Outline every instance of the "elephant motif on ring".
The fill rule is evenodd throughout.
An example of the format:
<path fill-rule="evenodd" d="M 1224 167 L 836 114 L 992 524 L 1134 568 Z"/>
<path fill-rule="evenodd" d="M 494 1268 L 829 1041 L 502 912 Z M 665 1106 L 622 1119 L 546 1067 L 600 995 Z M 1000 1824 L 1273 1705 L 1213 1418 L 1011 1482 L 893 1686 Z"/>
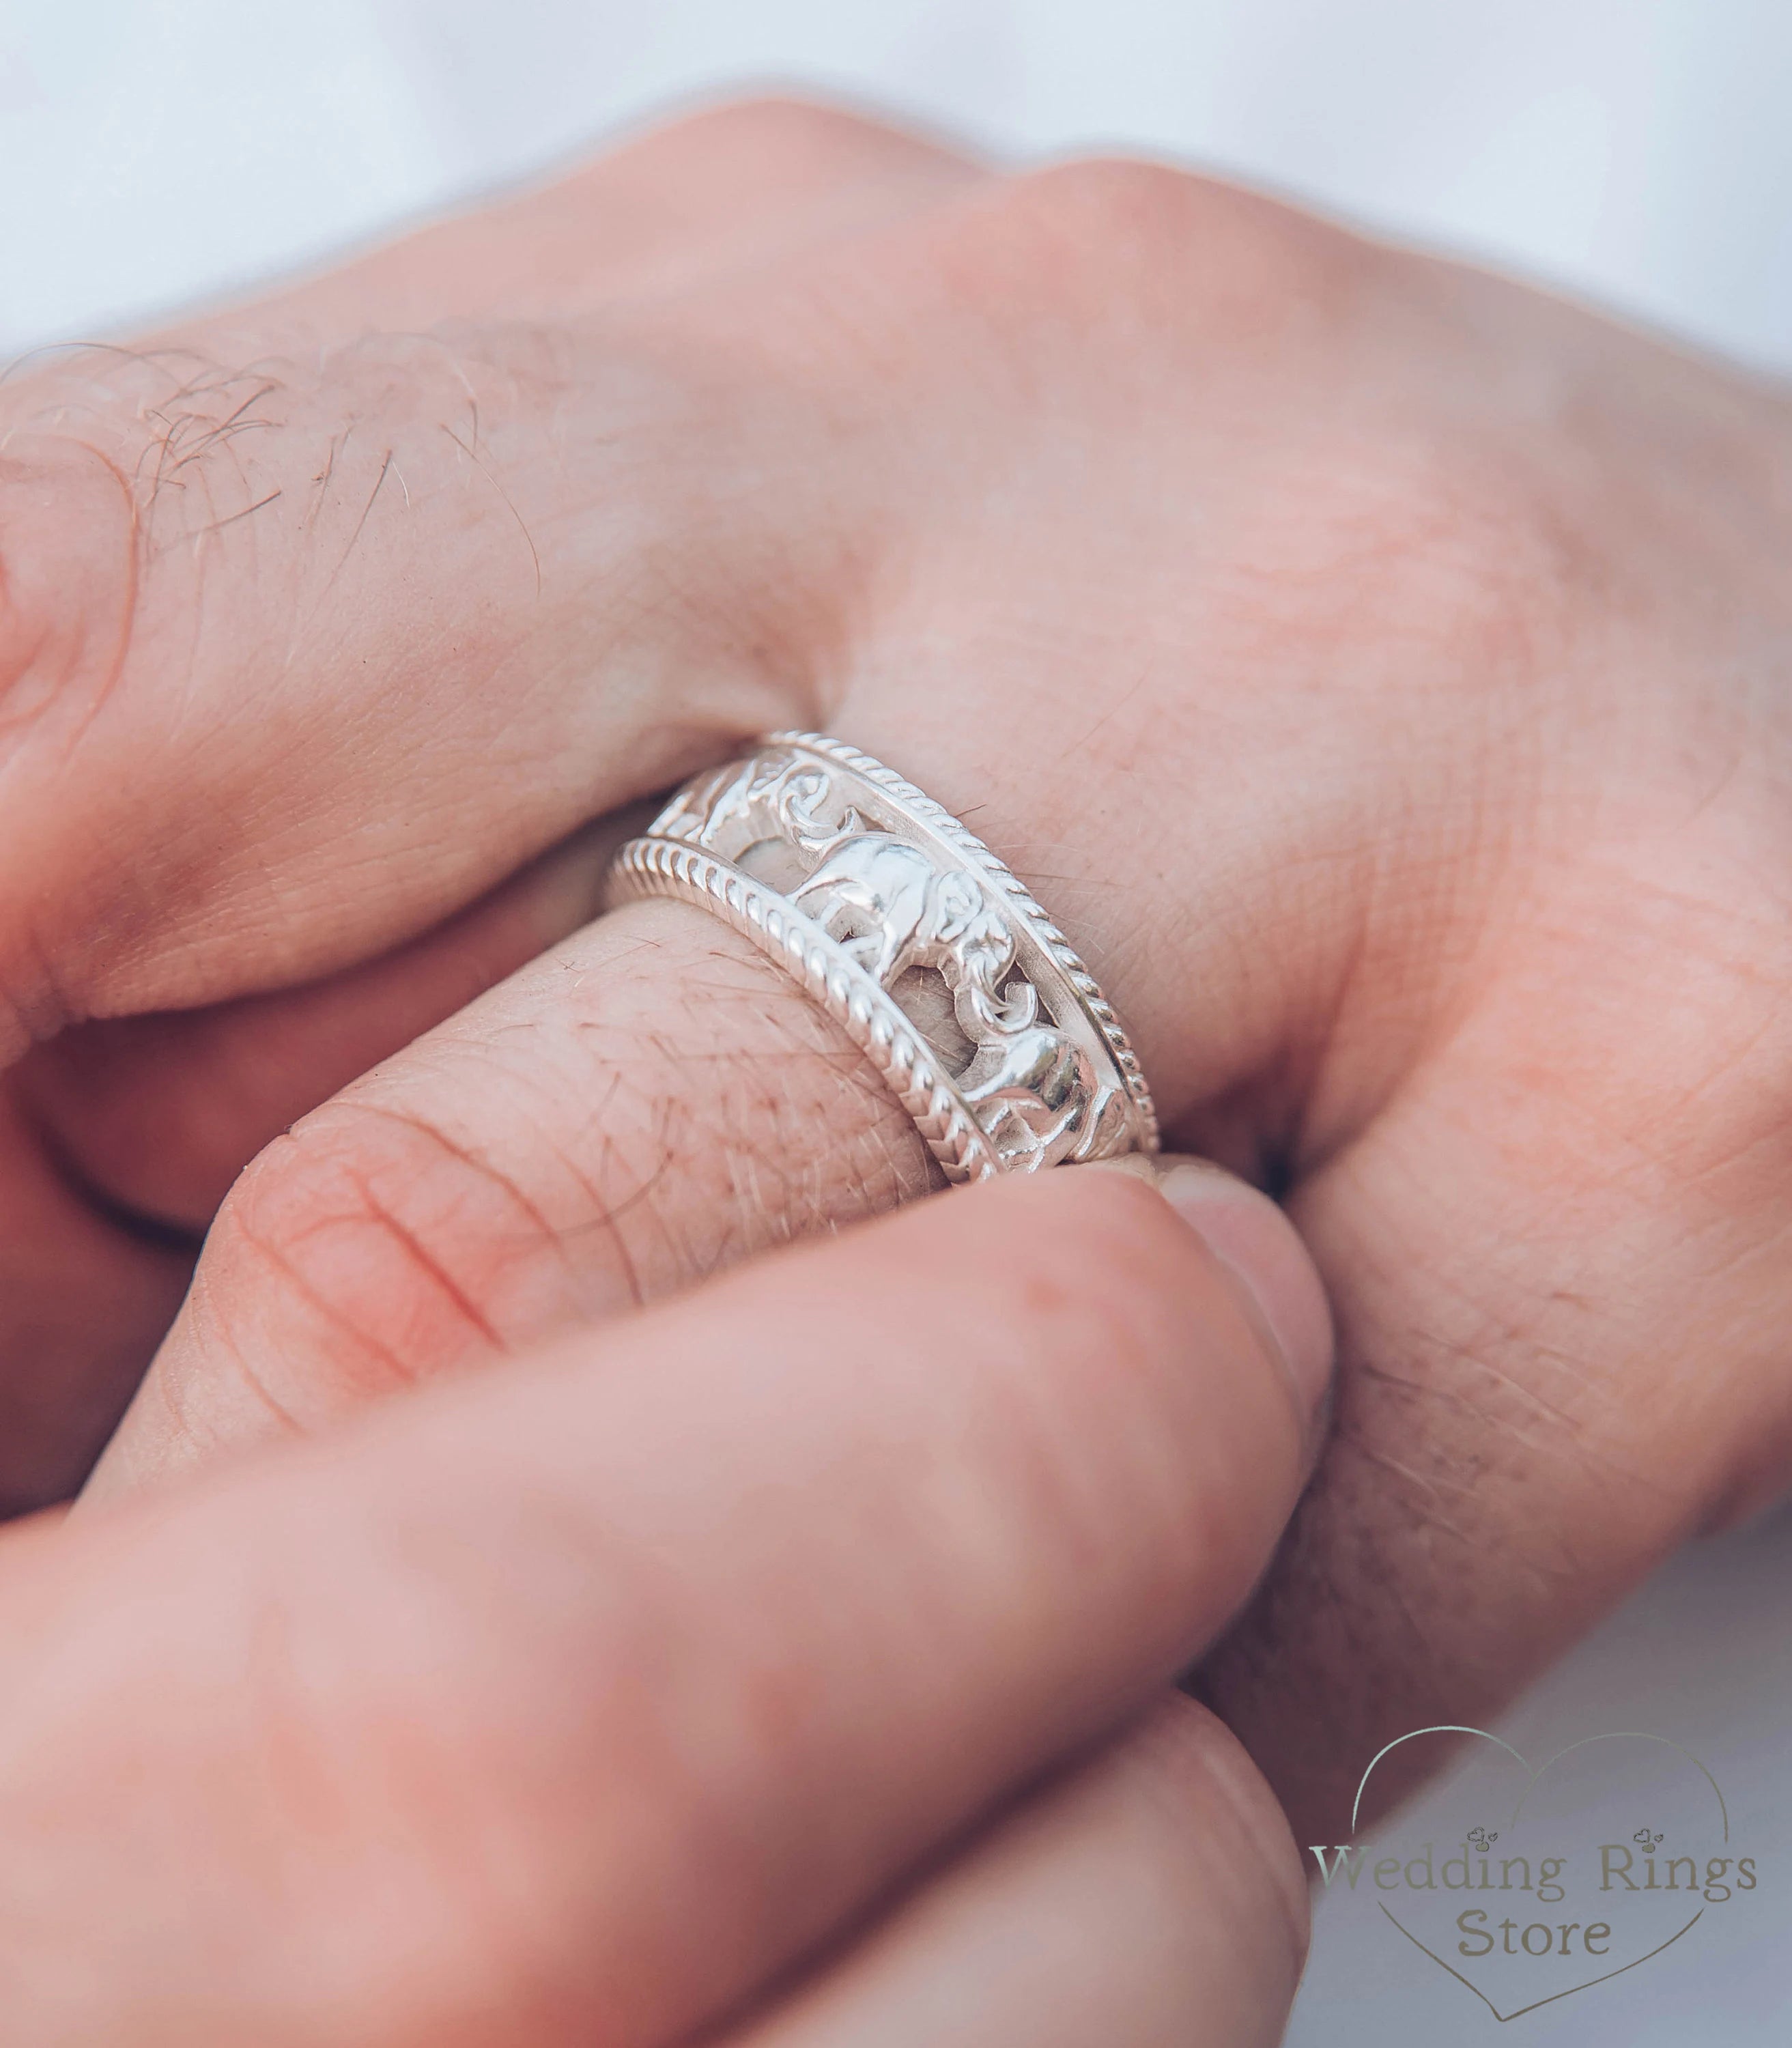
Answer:
<path fill-rule="evenodd" d="M 1026 1170 L 1091 1158 L 1104 1150 L 1126 1115 L 1121 1091 L 1099 1082 L 1088 1055 L 1049 1021 L 1040 1022 L 1038 989 L 1026 978 L 1005 989 L 1006 962 L 990 973 L 985 956 L 974 954 L 968 957 L 968 973 L 954 987 L 954 1013 L 977 1049 L 956 1080 L 957 1086 L 1004 1162 L 1023 1165 Z"/>
<path fill-rule="evenodd" d="M 1021 1163 L 1026 1170 L 1099 1155 L 1124 1113 L 1124 1100 L 1119 1090 L 1099 1084 L 1087 1053 L 1054 1029 L 1039 1027 L 983 1041 L 956 1083 L 1004 1163 Z"/>
<path fill-rule="evenodd" d="M 654 824 L 654 831 L 660 836 L 697 844 L 729 859 L 737 859 L 755 843 L 768 837 L 785 838 L 809 852 L 835 836 L 859 829 L 857 814 L 850 809 L 838 822 L 828 822 L 817 814 L 831 794 L 832 781 L 825 770 L 788 751 L 778 751 L 720 767 L 684 789 Z"/>
<path fill-rule="evenodd" d="M 1007 972 L 1013 960 L 1014 944 L 999 914 L 989 906 L 978 878 L 964 870 L 940 871 L 926 852 L 890 834 L 847 831 L 838 836 L 818 866 L 791 892 L 791 900 L 830 934 L 866 972 L 886 988 L 913 966 L 937 968 L 955 987 L 966 979 L 972 956 L 979 957 L 983 976 Z"/>
<path fill-rule="evenodd" d="M 1121 1092 L 1100 1083 L 1088 1053 L 1041 1014 L 1038 989 L 1023 976 L 1014 978 L 1017 942 L 1001 913 L 990 904 L 979 878 L 964 870 L 941 871 L 926 852 L 892 835 L 858 831 L 855 819 L 824 848 L 824 858 L 790 896 L 867 972 L 887 988 L 911 967 L 935 968 L 952 990 L 955 1015 L 975 1049 L 956 1084 L 1005 1162 L 1028 1170 L 1094 1155 L 1105 1148 L 1126 1111 Z"/>
<path fill-rule="evenodd" d="M 816 863 L 787 894 L 860 968 L 886 989 L 915 967 L 937 971 L 950 990 L 956 1018 L 974 1049 L 956 1084 L 1006 1164 L 1030 1170 L 1104 1151 L 1127 1110 L 1123 1092 L 1099 1080 L 1089 1054 L 1041 1014 L 1038 988 L 1016 969 L 1018 942 L 980 877 L 968 869 L 941 869 L 928 851 L 892 832 L 869 829 L 855 806 L 837 803 L 829 771 L 791 751 L 780 750 L 726 766 L 690 785 L 657 821 L 654 831 L 738 861 L 762 841 L 777 839 Z"/>

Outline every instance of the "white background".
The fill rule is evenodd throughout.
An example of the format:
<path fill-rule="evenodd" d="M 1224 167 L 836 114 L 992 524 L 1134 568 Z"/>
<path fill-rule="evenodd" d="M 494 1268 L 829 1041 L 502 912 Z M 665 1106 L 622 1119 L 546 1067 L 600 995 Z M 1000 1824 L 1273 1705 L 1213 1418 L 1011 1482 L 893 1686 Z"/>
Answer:
<path fill-rule="evenodd" d="M 459 198 L 525 177 L 648 113 L 731 86 L 805 85 L 910 110 L 1005 153 L 1115 145 L 1168 151 L 1294 193 L 1385 231 L 1460 249 L 1563 285 L 1760 363 L 1792 370 L 1792 0 L 0 0 L 0 352 L 101 331 L 320 257 Z M 1323 1910 L 1291 2040 L 1305 2048 L 1522 2040 L 1525 2047 L 1769 2048 L 1792 2039 L 1792 1959 L 1775 1952 L 1792 1903 L 1792 1520 L 1784 1519 L 1685 1556 L 1521 1707 L 1507 1731 L 1532 1755 L 1612 1727 L 1647 1728 L 1679 1739 L 1709 1764 L 1763 1862 L 1763 1892 L 1708 1919 L 1675 1956 L 1502 2029 L 1427 1961 L 1340 1905 Z"/>

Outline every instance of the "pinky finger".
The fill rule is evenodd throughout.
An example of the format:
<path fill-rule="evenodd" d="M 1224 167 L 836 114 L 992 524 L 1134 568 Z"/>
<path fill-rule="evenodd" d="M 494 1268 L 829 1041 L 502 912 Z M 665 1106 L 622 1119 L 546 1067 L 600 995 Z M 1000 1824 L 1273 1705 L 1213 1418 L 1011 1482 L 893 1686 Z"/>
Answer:
<path fill-rule="evenodd" d="M 1126 1736 L 1010 1809 L 828 1964 L 750 2020 L 712 2038 L 712 2048 L 1267 2048 L 1281 2039 L 1306 1952 L 1309 1906 L 1294 1844 L 1278 1806 L 1241 1747 L 1217 1718 L 1181 1695 L 1171 1695 Z"/>

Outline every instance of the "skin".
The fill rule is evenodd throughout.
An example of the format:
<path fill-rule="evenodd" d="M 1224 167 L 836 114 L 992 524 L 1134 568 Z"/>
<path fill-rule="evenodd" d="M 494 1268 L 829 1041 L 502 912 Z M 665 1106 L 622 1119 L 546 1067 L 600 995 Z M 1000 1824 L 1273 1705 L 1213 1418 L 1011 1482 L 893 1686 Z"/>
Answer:
<path fill-rule="evenodd" d="M 1096 1170 L 976 1192 L 752 1264 L 646 1314 L 569 1333 L 492 1374 L 423 1391 L 312 1444 L 277 1446 L 107 1511 L 17 1526 L 1 1544 L 0 1958 L 7 2041 L 24 2048 L 543 2048 L 704 2042 L 723 2048 L 936 2040 L 958 2048 L 1211 2041 L 1261 2048 L 1278 2039 L 1305 1946 L 1305 1895 L 1285 1821 L 1235 1738 L 1167 1684 L 1247 1594 L 1300 1484 L 1312 1429 L 1232 1270 L 1150 1187 Z M 920 1272 L 951 1347 L 906 1313 Z"/>
<path fill-rule="evenodd" d="M 8 1321 L 17 1501 L 65 1491 L 150 1354 L 155 1364 L 95 1482 L 97 1501 L 266 1439 L 314 1432 L 417 1380 L 496 1367 L 771 1243 L 925 1192 L 925 1154 L 827 1022 L 741 941 L 694 911 L 643 906 L 588 925 L 593 870 L 556 843 L 770 727 L 822 726 L 851 737 L 972 820 L 1070 929 L 1131 1027 L 1174 1135 L 1280 1193 L 1326 1278 L 1340 1342 L 1333 1435 L 1270 1573 L 1200 1677 L 1310 1840 L 1334 1840 L 1366 1758 L 1413 1726 L 1488 1714 L 1681 1542 L 1773 1499 L 1792 1455 L 1787 1134 L 1792 1131 L 1788 535 L 1792 427 L 1780 392 L 1545 297 L 1160 166 L 1095 162 L 1007 176 L 844 116 L 762 107 L 685 123 L 528 199 L 137 351 L 41 363 L 0 389 L 7 735 L 0 768 L 0 1030 L 12 1049 Z"/>

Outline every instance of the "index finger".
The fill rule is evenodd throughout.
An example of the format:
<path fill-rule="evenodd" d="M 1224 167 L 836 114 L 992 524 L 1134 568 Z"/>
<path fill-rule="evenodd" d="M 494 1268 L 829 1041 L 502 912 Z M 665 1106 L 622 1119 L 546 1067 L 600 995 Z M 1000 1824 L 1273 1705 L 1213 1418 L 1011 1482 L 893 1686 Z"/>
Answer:
<path fill-rule="evenodd" d="M 1136 1712 L 1224 1622 L 1261 1569 L 1303 1473 L 1305 1433 L 1270 1344 L 1222 1264 L 1159 1197 L 1129 1176 L 1087 1169 L 977 1189 L 750 1266 L 657 1310 L 568 1339 L 505 1375 L 444 1385 L 386 1406 L 357 1431 L 255 1460 L 175 1495 L 26 1532 L 0 1556 L 0 1616 L 11 1672 L 0 1706 L 0 1952 L 14 2038 L 386 2048 L 419 2042 L 660 2044 L 730 2007 L 1025 1780 Z"/>
<path fill-rule="evenodd" d="M 718 266 L 740 268 L 923 208 L 975 174 L 961 157 L 870 123 L 814 109 L 747 107 L 681 122 L 545 192 L 427 231 L 324 280 L 132 346 L 41 352 L 0 382 L 0 1059 L 76 1018 L 207 1003 L 339 969 L 436 924 L 592 817 L 665 784 L 745 734 L 813 712 L 813 681 L 777 672 L 799 592 L 824 587 L 844 537 L 815 516 L 812 456 L 827 427 L 787 372 L 754 355 L 751 291 L 720 319 L 684 312 Z"/>

